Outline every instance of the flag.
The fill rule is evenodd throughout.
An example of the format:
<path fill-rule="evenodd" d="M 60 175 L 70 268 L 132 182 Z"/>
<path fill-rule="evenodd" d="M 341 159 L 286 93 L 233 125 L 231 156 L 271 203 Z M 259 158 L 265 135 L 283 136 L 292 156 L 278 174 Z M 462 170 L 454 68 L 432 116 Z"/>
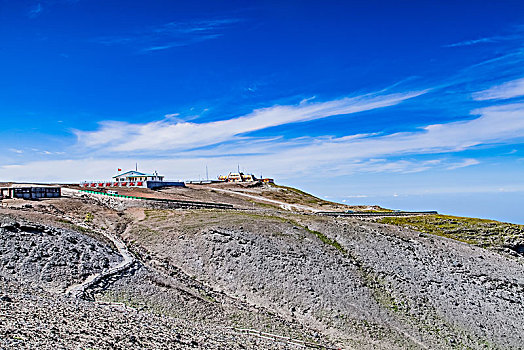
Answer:
<path fill-rule="evenodd" d="M 122 171 L 119 167 L 118 170 L 118 171 Z"/>

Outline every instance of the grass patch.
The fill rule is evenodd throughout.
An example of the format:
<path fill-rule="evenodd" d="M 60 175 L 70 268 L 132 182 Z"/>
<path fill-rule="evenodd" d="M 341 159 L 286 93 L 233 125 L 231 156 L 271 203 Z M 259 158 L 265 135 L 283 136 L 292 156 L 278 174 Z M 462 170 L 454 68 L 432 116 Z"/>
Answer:
<path fill-rule="evenodd" d="M 170 215 L 171 214 L 169 210 L 163 209 L 145 209 L 144 212 L 146 219 L 167 219 Z"/>
<path fill-rule="evenodd" d="M 305 230 L 314 235 L 318 238 L 324 243 L 332 246 L 344 254 L 348 253 L 347 252 L 341 244 L 335 240 L 328 237 L 324 234 L 318 231 L 312 230 L 307 227 L 302 226 Z"/>
<path fill-rule="evenodd" d="M 266 220 L 284 222 L 295 224 L 293 221 L 283 217 L 255 213 L 247 212 L 237 211 L 235 212 L 229 212 L 228 214 L 239 216 L 247 217 L 259 220 Z"/>
<path fill-rule="evenodd" d="M 283 190 L 282 193 L 263 193 L 263 195 L 268 195 L 274 199 L 282 200 L 288 203 L 293 204 L 314 204 L 322 206 L 329 205 L 335 205 L 337 204 L 322 199 L 305 192 L 298 189 L 286 186 L 279 185 L 273 184 L 268 184 L 272 187 L 278 188 Z M 295 195 L 295 198 L 292 197 L 288 194 Z"/>
<path fill-rule="evenodd" d="M 511 246 L 511 241 L 524 237 L 524 225 L 519 225 L 500 222 L 492 220 L 452 216 L 446 215 L 425 215 L 423 216 L 399 217 L 388 217 L 380 219 L 379 222 L 387 224 L 391 224 L 410 228 L 421 232 L 445 237 L 486 248 L 495 247 Z"/>
<path fill-rule="evenodd" d="M 94 230 L 77 225 L 71 222 L 68 222 L 72 230 L 86 234 L 95 234 L 96 232 Z M 64 220 L 64 223 L 66 223 L 67 220 Z"/>
<path fill-rule="evenodd" d="M 85 223 L 89 223 L 93 222 L 94 216 L 91 212 L 89 212 L 85 214 L 84 221 Z"/>

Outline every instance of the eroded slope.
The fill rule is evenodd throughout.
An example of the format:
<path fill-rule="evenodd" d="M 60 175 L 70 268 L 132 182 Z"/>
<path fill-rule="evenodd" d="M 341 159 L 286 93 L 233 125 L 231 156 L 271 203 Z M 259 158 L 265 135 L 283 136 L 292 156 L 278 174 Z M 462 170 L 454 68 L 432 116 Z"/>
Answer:
<path fill-rule="evenodd" d="M 165 211 L 148 210 L 138 219 L 125 238 L 143 248 L 156 259 L 168 261 L 205 284 L 253 304 L 263 306 L 331 336 L 346 346 L 396 348 L 446 348 L 452 346 L 481 348 L 488 345 L 495 348 L 518 347 L 523 341 L 524 314 L 521 307 L 524 294 L 522 265 L 497 254 L 437 236 L 428 236 L 406 229 L 354 220 L 325 218 L 308 215 L 206 211 Z"/>

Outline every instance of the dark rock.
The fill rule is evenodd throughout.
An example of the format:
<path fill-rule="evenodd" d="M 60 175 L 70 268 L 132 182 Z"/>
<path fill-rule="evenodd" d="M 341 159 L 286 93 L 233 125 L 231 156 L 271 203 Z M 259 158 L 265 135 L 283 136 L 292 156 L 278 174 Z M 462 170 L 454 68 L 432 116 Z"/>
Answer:
<path fill-rule="evenodd" d="M 3 295 L 0 297 L 0 301 L 7 302 L 11 302 L 13 301 L 12 298 L 7 295 Z"/>

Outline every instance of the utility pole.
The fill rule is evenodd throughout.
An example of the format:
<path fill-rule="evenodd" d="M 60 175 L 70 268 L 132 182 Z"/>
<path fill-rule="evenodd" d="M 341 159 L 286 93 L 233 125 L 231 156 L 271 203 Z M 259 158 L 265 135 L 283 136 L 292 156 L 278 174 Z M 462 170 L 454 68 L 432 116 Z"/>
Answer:
<path fill-rule="evenodd" d="M 209 181 L 208 171 L 208 167 L 206 163 L 206 180 Z"/>

